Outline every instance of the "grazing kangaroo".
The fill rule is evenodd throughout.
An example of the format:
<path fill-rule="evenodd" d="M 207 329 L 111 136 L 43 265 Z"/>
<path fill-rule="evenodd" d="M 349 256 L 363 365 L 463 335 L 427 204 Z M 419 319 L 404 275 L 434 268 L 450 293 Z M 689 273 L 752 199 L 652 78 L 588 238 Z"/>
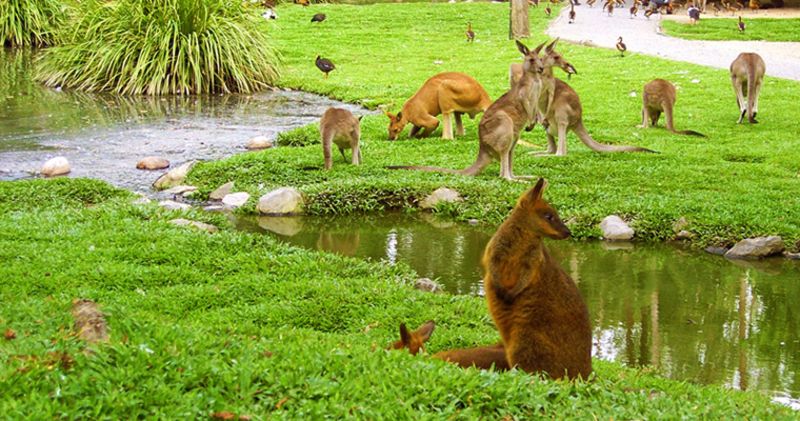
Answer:
<path fill-rule="evenodd" d="M 673 122 L 673 116 L 674 106 L 676 99 L 676 90 L 673 84 L 663 79 L 655 79 L 645 85 L 643 90 L 642 123 L 640 127 L 647 128 L 651 123 L 654 127 L 659 119 L 662 112 L 665 114 L 666 128 L 673 133 L 703 137 L 706 136 L 696 131 L 688 130 L 678 131 L 674 129 Z"/>
<path fill-rule="evenodd" d="M 389 169 L 407 169 L 458 174 L 470 176 L 476 176 L 495 159 L 500 158 L 500 176 L 508 180 L 526 177 L 515 177 L 512 170 L 514 149 L 519 138 L 522 129 L 534 121 L 538 114 L 537 106 L 541 89 L 541 82 L 540 75 L 543 70 L 542 62 L 538 54 L 544 43 L 532 51 L 520 42 L 516 40 L 517 48 L 525 57 L 523 68 L 523 76 L 511 89 L 498 99 L 486 110 L 479 124 L 479 151 L 475 162 L 469 167 L 462 170 L 455 170 L 436 167 L 420 166 L 390 166 Z"/>
<path fill-rule="evenodd" d="M 345 161 L 344 149 L 352 149 L 352 165 L 361 165 L 361 155 L 359 146 L 360 134 L 360 117 L 356 118 L 351 112 L 345 109 L 331 107 L 326 110 L 321 119 L 320 124 L 321 142 L 323 147 L 324 167 L 328 171 L 333 166 L 331 152 L 332 143 L 335 143 Z"/>
<path fill-rule="evenodd" d="M 755 118 L 758 111 L 758 99 L 765 71 L 765 64 L 762 58 L 756 53 L 741 53 L 732 63 L 730 67 L 731 79 L 737 99 L 737 103 L 741 112 L 738 123 L 742 122 L 746 113 L 749 123 L 759 123 Z M 745 84 L 747 87 L 747 101 L 745 101 L 743 90 Z"/>
<path fill-rule="evenodd" d="M 572 235 L 556 212 L 542 197 L 547 184 L 543 178 L 534 187 L 521 195 L 514 209 L 487 244 L 482 261 L 485 270 L 484 283 L 489 310 L 502 337 L 502 343 L 491 346 L 443 351 L 433 356 L 465 367 L 474 366 L 481 368 L 494 367 L 498 369 L 516 367 L 530 373 L 544 372 L 553 378 L 588 378 L 592 371 L 591 358 L 591 332 L 588 310 L 575 283 L 556 260 L 551 258 L 541 238 L 564 239 Z"/>
<path fill-rule="evenodd" d="M 389 140 L 395 140 L 399 134 L 409 122 L 413 125 L 409 137 L 428 137 L 438 126 L 440 121 L 435 117 L 442 113 L 443 119 L 442 139 L 453 139 L 453 133 L 451 115 L 455 118 L 457 135 L 463 135 L 464 131 L 461 119 L 462 114 L 468 114 L 472 118 L 487 109 L 492 102 L 485 90 L 475 79 L 463 73 L 453 72 L 444 72 L 429 78 L 415 94 L 404 105 L 401 111 L 395 115 L 391 113 L 385 113 L 390 120 L 388 131 Z"/>

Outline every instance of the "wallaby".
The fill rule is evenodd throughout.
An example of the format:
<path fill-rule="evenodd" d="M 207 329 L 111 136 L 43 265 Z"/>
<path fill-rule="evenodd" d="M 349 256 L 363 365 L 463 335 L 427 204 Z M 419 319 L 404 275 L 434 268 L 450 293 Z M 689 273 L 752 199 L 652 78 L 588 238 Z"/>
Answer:
<path fill-rule="evenodd" d="M 647 128 L 651 123 L 654 127 L 659 119 L 662 112 L 665 114 L 666 127 L 669 131 L 674 133 L 694 136 L 705 137 L 702 133 L 690 130 L 678 131 L 674 129 L 673 122 L 673 116 L 674 106 L 676 99 L 676 90 L 673 84 L 666 80 L 662 79 L 655 79 L 645 85 L 643 90 L 642 123 L 640 127 Z"/>
<path fill-rule="evenodd" d="M 436 167 L 420 166 L 391 166 L 386 168 L 395 169 L 407 169 L 458 174 L 470 176 L 477 175 L 495 159 L 500 158 L 500 176 L 509 180 L 515 179 L 512 169 L 513 165 L 513 152 L 520 135 L 521 130 L 537 118 L 537 106 L 541 89 L 541 82 L 540 75 L 543 70 L 539 52 L 545 44 L 540 45 L 532 51 L 520 42 L 516 40 L 517 48 L 525 57 L 523 76 L 511 89 L 498 99 L 486 110 L 479 124 L 479 149 L 476 161 L 469 167 L 462 170 L 455 170 Z"/>
<path fill-rule="evenodd" d="M 481 369 L 509 370 L 505 354 L 505 349 L 502 342 L 494 345 L 474 348 L 457 349 L 439 352 L 432 357 L 456 364 L 464 368 L 475 367 Z M 429 321 L 422 325 L 415 331 L 409 331 L 403 323 L 400 324 L 400 340 L 389 346 L 388 349 L 408 349 L 412 355 L 416 355 L 420 349 L 424 349 L 424 344 L 430 337 L 435 325 L 433 321 Z"/>
<path fill-rule="evenodd" d="M 765 64 L 762 58 L 756 53 L 741 53 L 732 63 L 730 67 L 731 79 L 737 99 L 737 103 L 741 112 L 738 123 L 742 122 L 746 113 L 749 123 L 758 123 L 756 117 L 758 110 L 758 99 L 765 71 Z M 745 84 L 747 87 L 747 101 L 745 101 L 743 90 Z"/>
<path fill-rule="evenodd" d="M 579 97 L 575 91 L 566 83 L 554 77 L 552 68 L 558 66 L 568 73 L 574 72 L 574 67 L 563 59 L 554 49 L 552 44 L 547 54 L 542 60 L 548 62 L 552 62 L 553 66 L 544 69 L 542 76 L 543 90 L 553 92 L 540 97 L 539 109 L 541 110 L 546 128 L 548 147 L 546 153 L 550 154 L 554 153 L 558 156 L 565 156 L 567 152 L 566 136 L 568 131 L 572 130 L 587 147 L 598 152 L 656 152 L 649 149 L 635 146 L 619 145 L 609 145 L 598 143 L 591 137 L 583 124 L 582 117 L 582 108 Z M 554 142 L 557 135 L 558 145 Z"/>
<path fill-rule="evenodd" d="M 456 135 L 464 135 L 464 130 L 461 118 L 463 114 L 467 114 L 472 118 L 487 109 L 492 102 L 485 90 L 475 79 L 463 73 L 453 72 L 444 72 L 429 78 L 415 94 L 404 105 L 401 111 L 395 115 L 391 113 L 385 113 L 390 120 L 388 131 L 389 140 L 395 140 L 409 122 L 413 125 L 409 137 L 428 137 L 438 126 L 440 121 L 435 117 L 442 113 L 443 128 L 442 133 L 442 139 L 453 139 L 453 133 L 451 115 L 455 118 L 456 126 Z"/>
<path fill-rule="evenodd" d="M 424 344 L 430 337 L 435 327 L 435 321 L 429 320 L 414 331 L 409 331 L 404 323 L 400 323 L 400 340 L 391 344 L 387 349 L 408 349 L 412 355 L 417 355 L 421 349 L 424 351 Z"/>
<path fill-rule="evenodd" d="M 361 155 L 359 146 L 360 134 L 360 117 L 356 118 L 351 112 L 345 109 L 331 107 L 326 110 L 321 119 L 320 123 L 321 143 L 322 141 L 324 160 L 324 168 L 329 171 L 332 166 L 332 160 L 331 151 L 332 143 L 335 143 L 345 161 L 344 149 L 352 149 L 352 165 L 361 165 Z"/>

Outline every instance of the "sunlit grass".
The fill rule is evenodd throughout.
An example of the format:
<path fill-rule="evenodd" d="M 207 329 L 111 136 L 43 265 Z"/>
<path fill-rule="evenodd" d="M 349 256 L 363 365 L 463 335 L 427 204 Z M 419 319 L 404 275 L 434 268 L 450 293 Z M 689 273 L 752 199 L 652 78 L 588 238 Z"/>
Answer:
<path fill-rule="evenodd" d="M 729 18 L 701 19 L 696 25 L 670 20 L 665 20 L 661 22 L 662 27 L 667 35 L 680 38 L 695 40 L 741 40 L 745 41 L 756 40 L 788 42 L 800 42 L 800 19 L 785 19 L 753 18 L 744 18 L 746 29 L 743 33 L 738 30 L 738 18 Z"/>
<path fill-rule="evenodd" d="M 1 0 L 0 5 L 0 39 L 5 46 L 45 46 L 53 43 L 55 29 L 67 19 L 67 6 L 71 4 L 71 0 L 64 1 L 60 0 Z"/>

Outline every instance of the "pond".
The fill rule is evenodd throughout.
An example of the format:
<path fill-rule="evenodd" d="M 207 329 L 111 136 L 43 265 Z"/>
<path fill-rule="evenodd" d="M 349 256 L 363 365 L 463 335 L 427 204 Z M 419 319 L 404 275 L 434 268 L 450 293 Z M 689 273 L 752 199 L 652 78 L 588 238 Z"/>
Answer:
<path fill-rule="evenodd" d="M 549 249 L 576 282 L 589 307 L 593 329 L 593 354 L 597 358 L 620 362 L 628 366 L 652 366 L 668 377 L 707 384 L 720 384 L 739 389 L 756 389 L 774 396 L 776 400 L 800 409 L 800 310 L 796 301 L 800 296 L 800 266 L 798 262 L 778 259 L 755 262 L 738 262 L 672 245 L 647 245 L 623 243 L 567 241 L 548 241 Z M 239 218 L 236 222 L 239 229 L 267 233 L 293 245 L 376 261 L 401 262 L 410 266 L 421 276 L 438 280 L 449 293 L 482 295 L 480 257 L 495 228 L 442 221 L 429 214 L 391 214 L 379 216 L 336 217 Z"/>

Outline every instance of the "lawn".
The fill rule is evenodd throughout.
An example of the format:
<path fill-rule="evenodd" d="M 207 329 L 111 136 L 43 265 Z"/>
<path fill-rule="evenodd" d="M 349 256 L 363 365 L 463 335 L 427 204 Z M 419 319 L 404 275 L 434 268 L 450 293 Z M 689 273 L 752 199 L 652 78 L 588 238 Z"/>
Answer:
<path fill-rule="evenodd" d="M 695 245 L 730 244 L 744 237 L 780 234 L 791 250 L 800 237 L 800 152 L 795 146 L 794 108 L 800 99 L 800 83 L 766 77 L 760 101 L 759 125 L 737 124 L 738 111 L 727 71 L 633 54 L 621 58 L 614 51 L 561 43 L 559 50 L 580 72 L 569 82 L 582 98 L 585 124 L 594 138 L 600 142 L 634 144 L 657 150 L 660 154 L 601 154 L 590 151 L 570 134 L 568 157 L 537 157 L 528 152 L 544 149 L 545 137 L 540 127 L 522 137 L 537 148 L 517 147 L 514 173 L 546 177 L 551 183 L 549 195 L 578 238 L 599 237 L 599 220 L 610 214 L 618 214 L 630 221 L 640 239 L 659 242 L 673 237 L 673 223 L 683 217 L 689 222 Z M 363 6 L 317 5 L 307 8 L 280 6 L 275 35 L 286 64 L 280 84 L 396 112 L 427 78 L 441 71 L 464 71 L 480 81 L 494 99 L 508 88 L 508 66 L 520 56 L 507 35 L 508 5 L 489 3 L 453 4 L 408 4 Z M 332 171 L 324 172 L 316 127 L 308 127 L 283 136 L 282 143 L 307 144 L 303 147 L 283 147 L 196 166 L 189 179 L 206 193 L 227 181 L 236 180 L 237 187 L 258 195 L 278 186 L 293 185 L 307 195 L 309 213 L 330 214 L 379 211 L 391 208 L 411 208 L 424 196 L 441 185 L 457 189 L 466 197 L 465 203 L 440 209 L 458 220 L 476 219 L 489 224 L 499 224 L 526 185 L 499 180 L 497 162 L 476 178 L 384 169 L 388 165 L 430 165 L 461 169 L 472 163 L 477 155 L 476 122 L 466 122 L 467 135 L 450 142 L 437 137 L 409 141 L 406 130 L 397 142 L 386 141 L 387 118 L 377 113 L 362 120 L 363 166 L 344 165 L 338 155 Z M 709 137 L 704 139 L 671 134 L 662 128 L 639 130 L 642 85 L 657 77 L 669 79 L 678 86 L 676 128 L 701 131 Z M 318 54 L 335 62 L 338 68 L 325 80 L 313 62 Z M 532 33 L 542 34 L 547 23 L 541 9 L 531 9 Z M 466 43 L 463 34 L 467 22 L 472 22 L 477 36 L 474 44 Z M 309 23 L 311 14 L 324 11 L 329 18 L 321 24 Z M 546 38 L 538 34 L 527 42 L 533 46 Z M 244 211 L 254 211 L 254 198 Z"/>
<path fill-rule="evenodd" d="M 290 247 L 266 236 L 233 231 L 219 215 L 196 212 L 185 214 L 163 211 L 153 204 L 133 205 L 131 195 L 94 180 L 65 179 L 0 183 L 0 302 L 0 331 L 14 330 L 15 339 L 0 339 L 0 412 L 8 419 L 133 419 L 137 418 L 202 419 L 225 412 L 257 419 L 285 418 L 290 419 L 353 418 L 362 419 L 527 419 L 541 417 L 564 419 L 745 418 L 790 418 L 794 413 L 757 393 L 726 390 L 719 386 L 700 386 L 666 379 L 651 370 L 626 369 L 611 363 L 596 361 L 593 381 L 572 383 L 543 380 L 521 372 L 498 373 L 464 370 L 431 358 L 382 349 L 396 336 L 400 320 L 415 326 L 430 318 L 439 322 L 428 351 L 493 342 L 498 339 L 481 298 L 422 293 L 407 286 L 414 276 L 407 268 L 357 260 Z M 110 326 L 110 342 L 88 347 L 75 336 L 69 309 L 74 298 L 87 298 L 98 302 Z M 215 234 L 170 225 L 166 221 L 179 215 L 218 224 L 223 230 Z"/>
<path fill-rule="evenodd" d="M 752 41 L 759 40 L 781 42 L 800 42 L 800 19 L 750 18 L 743 19 L 746 25 L 746 29 L 743 33 L 738 30 L 738 18 L 700 19 L 696 25 L 670 20 L 661 21 L 661 25 L 665 33 L 670 36 L 693 40 L 729 40 Z"/>

